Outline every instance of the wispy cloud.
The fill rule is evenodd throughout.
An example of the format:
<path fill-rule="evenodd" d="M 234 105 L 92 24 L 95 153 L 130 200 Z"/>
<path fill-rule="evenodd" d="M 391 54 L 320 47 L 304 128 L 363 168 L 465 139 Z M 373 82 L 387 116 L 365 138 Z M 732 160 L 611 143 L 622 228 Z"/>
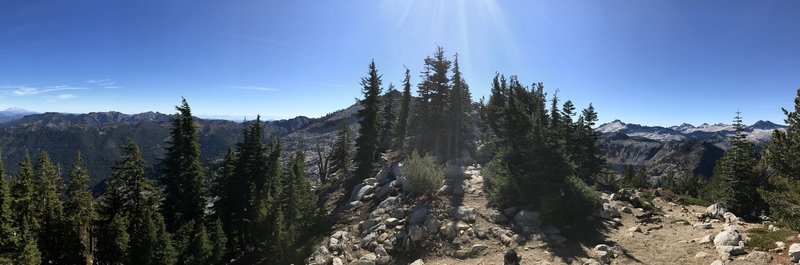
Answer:
<path fill-rule="evenodd" d="M 279 91 L 278 89 L 274 88 L 258 86 L 231 86 L 228 88 L 237 89 L 248 90 L 267 91 Z"/>
<path fill-rule="evenodd" d="M 62 100 L 63 100 L 75 98 L 78 96 L 71 94 L 61 94 L 55 97 Z"/>
<path fill-rule="evenodd" d="M 92 85 L 108 89 L 112 89 L 123 88 L 120 86 L 116 85 L 116 84 L 113 80 L 106 78 L 102 78 L 104 79 L 92 79 L 85 81 L 88 83 Z"/>
<path fill-rule="evenodd" d="M 63 85 L 56 86 L 37 87 L 27 86 L 9 86 L 1 87 L 0 89 L 8 95 L 20 96 L 24 96 L 35 95 L 43 93 L 59 91 L 70 90 L 86 90 L 89 88 L 81 87 L 75 87 Z"/>

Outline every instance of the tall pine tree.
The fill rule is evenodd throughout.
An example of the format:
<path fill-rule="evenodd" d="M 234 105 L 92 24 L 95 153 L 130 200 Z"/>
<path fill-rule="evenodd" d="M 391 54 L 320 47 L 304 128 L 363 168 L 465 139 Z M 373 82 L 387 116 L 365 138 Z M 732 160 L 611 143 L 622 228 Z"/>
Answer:
<path fill-rule="evenodd" d="M 65 212 L 66 234 L 64 249 L 65 249 L 65 262 L 69 264 L 92 264 L 91 234 L 90 234 L 92 222 L 96 217 L 92 195 L 90 189 L 90 179 L 82 158 L 79 152 L 69 173 L 70 183 L 66 192 Z"/>
<path fill-rule="evenodd" d="M 357 180 L 368 178 L 373 175 L 378 153 L 379 112 L 380 108 L 379 97 L 381 93 L 381 77 L 378 73 L 374 60 L 369 65 L 369 70 L 367 76 L 361 79 L 362 91 L 364 98 L 359 102 L 363 108 L 356 113 L 360 121 L 359 135 L 355 143 L 356 149 L 355 159 L 356 166 L 354 179 Z"/>
<path fill-rule="evenodd" d="M 11 202 L 12 198 L 10 192 L 9 186 L 5 175 L 1 155 L 0 158 L 0 264 L 13 264 L 17 251 L 17 247 L 19 243 L 19 238 L 16 229 L 12 226 L 13 222 L 11 208 Z"/>
<path fill-rule="evenodd" d="M 203 217 L 205 206 L 205 188 L 204 184 L 205 176 L 200 160 L 200 147 L 195 122 L 188 104 L 184 97 L 180 106 L 176 106 L 177 113 L 173 118 L 171 124 L 170 139 L 166 144 L 166 154 L 162 162 L 165 169 L 160 179 L 164 192 L 165 201 L 162 212 L 169 231 L 174 231 L 190 220 L 200 221 Z"/>
<path fill-rule="evenodd" d="M 769 176 L 769 187 L 760 188 L 759 192 L 770 207 L 770 212 L 774 218 L 795 230 L 800 230 L 800 89 L 798 89 L 794 101 L 794 107 L 791 111 L 782 109 L 786 117 L 784 121 L 789 127 L 784 131 L 774 129 L 771 143 L 766 147 L 765 158 L 773 173 Z"/>
<path fill-rule="evenodd" d="M 405 139 L 407 135 L 409 117 L 410 113 L 411 91 L 410 71 L 407 67 L 405 70 L 405 77 L 403 81 L 403 89 L 399 115 L 396 128 L 395 126 L 395 136 L 394 149 L 404 152 L 405 146 Z"/>

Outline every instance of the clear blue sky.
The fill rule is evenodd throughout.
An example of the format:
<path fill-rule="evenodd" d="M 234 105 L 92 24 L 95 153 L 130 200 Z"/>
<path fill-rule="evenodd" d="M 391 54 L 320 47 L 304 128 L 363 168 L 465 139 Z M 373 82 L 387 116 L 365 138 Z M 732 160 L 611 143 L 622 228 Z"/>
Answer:
<path fill-rule="evenodd" d="M 456 0 L 330 1 L 75 1 L 2 1 L 0 9 L 0 108 L 15 106 L 37 111 L 82 112 L 115 110 L 127 113 L 154 111 L 170 113 L 183 95 L 187 97 L 197 115 L 292 117 L 298 115 L 316 117 L 350 105 L 360 96 L 359 79 L 365 75 L 370 59 L 374 58 L 386 84 L 401 83 L 404 65 L 412 70 L 415 83 L 424 57 L 432 53 L 439 44 L 450 54 L 459 53 L 465 78 L 470 85 L 475 100 L 487 94 L 493 73 L 516 74 L 526 83 L 542 81 L 548 90 L 560 89 L 560 97 L 572 99 L 581 109 L 593 102 L 603 123 L 615 119 L 652 125 L 729 122 L 737 109 L 741 110 L 747 124 L 763 118 L 782 123 L 781 107 L 789 107 L 800 81 L 800 1 L 460 1 Z"/>

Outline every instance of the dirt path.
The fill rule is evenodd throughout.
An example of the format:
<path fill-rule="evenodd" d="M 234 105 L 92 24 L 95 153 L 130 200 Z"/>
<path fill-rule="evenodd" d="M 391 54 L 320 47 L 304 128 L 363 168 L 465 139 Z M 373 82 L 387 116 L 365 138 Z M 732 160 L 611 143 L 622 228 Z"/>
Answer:
<path fill-rule="evenodd" d="M 719 257 L 712 244 L 695 242 L 698 238 L 721 231 L 724 224 L 712 223 L 710 229 L 694 228 L 693 224 L 699 223 L 695 215 L 704 211 L 706 207 L 696 206 L 682 206 L 656 198 L 653 203 L 661 210 L 661 215 L 656 216 L 662 221 L 655 223 L 639 223 L 636 216 L 644 213 L 643 209 L 634 209 L 630 204 L 620 201 L 609 201 L 618 209 L 625 207 L 632 209 L 630 213 L 621 212 L 616 226 L 613 221 L 607 221 L 601 239 L 584 239 L 574 235 L 567 236 L 567 242 L 561 247 L 535 238 L 526 242 L 516 242 L 506 245 L 497 237 L 490 237 L 483 239 L 476 237 L 463 237 L 469 239 L 460 243 L 462 249 L 467 249 L 476 244 L 482 244 L 488 246 L 487 250 L 477 257 L 459 259 L 445 255 L 434 256 L 423 258 L 426 264 L 448 264 L 452 265 L 473 264 L 502 264 L 504 253 L 510 249 L 515 249 L 522 258 L 522 264 L 595 264 L 597 258 L 592 248 L 600 242 L 610 246 L 619 245 L 625 251 L 612 259 L 609 264 L 710 264 Z M 465 172 L 465 193 L 460 199 L 457 194 L 453 194 L 454 207 L 462 206 L 475 208 L 477 213 L 488 213 L 486 196 L 482 193 L 483 179 L 479 168 L 469 167 Z M 470 228 L 477 230 L 490 230 L 494 227 L 509 229 L 509 225 L 496 225 L 486 218 L 478 217 Z M 759 224 L 738 223 L 742 230 L 760 226 Z M 701 251 L 709 254 L 705 257 L 694 257 Z"/>

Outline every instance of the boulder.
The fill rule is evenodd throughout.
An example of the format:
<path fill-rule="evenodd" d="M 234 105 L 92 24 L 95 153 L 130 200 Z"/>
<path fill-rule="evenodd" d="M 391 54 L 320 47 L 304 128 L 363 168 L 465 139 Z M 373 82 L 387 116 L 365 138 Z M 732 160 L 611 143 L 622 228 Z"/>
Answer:
<path fill-rule="evenodd" d="M 392 217 L 385 219 L 384 222 L 386 225 L 391 227 L 395 226 L 400 223 L 399 222 L 400 220 L 396 218 Z"/>
<path fill-rule="evenodd" d="M 789 248 L 788 255 L 790 260 L 795 263 L 800 262 L 800 243 L 793 243 Z"/>
<path fill-rule="evenodd" d="M 364 232 L 370 229 L 379 223 L 379 221 L 375 219 L 369 219 L 359 223 L 359 231 L 363 233 Z"/>
<path fill-rule="evenodd" d="M 420 224 L 424 222 L 425 218 L 428 213 L 428 209 L 427 206 L 424 206 L 416 208 L 408 219 L 409 224 Z"/>
<path fill-rule="evenodd" d="M 602 208 L 600 211 L 599 216 L 602 218 L 607 219 L 611 219 L 621 217 L 621 216 L 618 210 L 612 205 L 608 203 L 603 203 Z"/>
<path fill-rule="evenodd" d="M 396 181 L 393 181 L 388 184 L 385 184 L 381 186 L 376 190 L 374 198 L 377 199 L 381 199 L 389 194 L 394 189 L 394 185 L 392 184 Z"/>
<path fill-rule="evenodd" d="M 390 182 L 392 180 L 389 175 L 390 175 L 390 170 L 385 169 L 387 168 L 382 168 L 376 175 L 375 178 L 380 185 L 383 185 Z"/>
<path fill-rule="evenodd" d="M 343 265 L 343 261 L 338 257 L 334 257 L 332 260 L 332 265 Z"/>
<path fill-rule="evenodd" d="M 741 235 L 739 231 L 735 229 L 726 229 L 715 236 L 713 242 L 716 247 L 727 246 L 739 246 L 739 242 L 741 241 Z"/>
<path fill-rule="evenodd" d="M 400 197 L 394 196 L 396 197 L 390 197 L 381 202 L 378 206 L 378 208 L 388 208 L 390 209 L 401 205 L 401 201 Z"/>
<path fill-rule="evenodd" d="M 755 251 L 750 253 L 744 258 L 751 263 L 756 264 L 767 264 L 771 262 L 773 258 L 769 253 L 762 251 Z"/>
<path fill-rule="evenodd" d="M 375 186 L 365 185 L 358 189 L 358 190 L 355 195 L 351 197 L 351 201 L 358 201 L 362 200 L 365 196 L 366 195 L 371 193 L 375 190 Z"/>
<path fill-rule="evenodd" d="M 365 186 L 374 186 L 378 184 L 378 182 L 377 178 L 373 178 L 368 178 L 363 180 L 363 182 Z"/>
<path fill-rule="evenodd" d="M 531 211 L 527 210 L 522 210 L 517 213 L 514 217 L 514 223 L 523 233 L 532 232 L 536 231 L 541 223 L 538 212 Z"/>
<path fill-rule="evenodd" d="M 379 245 L 374 249 L 374 253 L 380 256 L 388 256 L 388 254 L 384 247 Z"/>
<path fill-rule="evenodd" d="M 369 253 L 362 256 L 352 264 L 359 265 L 375 265 L 377 260 L 377 256 L 376 255 L 372 253 Z"/>
<path fill-rule="evenodd" d="M 625 206 L 623 207 L 622 207 L 621 211 L 624 213 L 630 214 L 634 214 L 633 213 L 632 209 L 626 206 Z"/>
<path fill-rule="evenodd" d="M 704 236 L 698 239 L 697 242 L 701 244 L 713 243 L 713 241 L 715 238 L 716 234 L 710 234 L 705 236 Z"/>
<path fill-rule="evenodd" d="M 740 246 L 717 246 L 716 249 L 720 254 L 733 256 L 745 254 L 746 253 L 744 247 Z"/>
<path fill-rule="evenodd" d="M 715 261 L 710 264 L 713 265 L 724 265 L 725 263 L 723 261 L 719 260 L 715 260 Z"/>
<path fill-rule="evenodd" d="M 483 244 L 475 244 L 469 249 L 465 249 L 457 250 L 454 254 L 453 256 L 459 259 L 463 259 L 475 257 L 484 254 L 489 247 Z"/>
<path fill-rule="evenodd" d="M 465 206 L 458 206 L 455 211 L 455 215 L 456 219 L 471 223 L 475 221 L 476 217 L 476 213 L 474 208 Z"/>
<path fill-rule="evenodd" d="M 716 203 L 707 207 L 707 208 L 704 213 L 705 216 L 711 218 L 723 219 L 723 216 L 727 210 L 724 205 L 723 203 Z"/>
<path fill-rule="evenodd" d="M 408 265 L 424 265 L 424 261 L 423 263 L 422 259 L 418 259 L 413 262 Z"/>
<path fill-rule="evenodd" d="M 723 215 L 723 220 L 727 223 L 732 223 L 730 224 L 736 223 L 739 219 L 736 215 L 730 212 L 725 212 Z"/>
<path fill-rule="evenodd" d="M 327 248 L 325 246 L 321 246 L 311 255 L 309 259 L 306 263 L 309 264 L 316 264 L 320 265 L 327 264 L 331 259 L 331 255 Z"/>
<path fill-rule="evenodd" d="M 642 232 L 641 227 L 639 226 L 634 226 L 629 228 L 626 230 L 629 232 Z"/>
<path fill-rule="evenodd" d="M 610 264 L 613 257 L 613 253 L 612 252 L 608 246 L 604 244 L 599 244 L 593 248 L 593 257 L 597 259 L 599 261 L 604 264 Z"/>

